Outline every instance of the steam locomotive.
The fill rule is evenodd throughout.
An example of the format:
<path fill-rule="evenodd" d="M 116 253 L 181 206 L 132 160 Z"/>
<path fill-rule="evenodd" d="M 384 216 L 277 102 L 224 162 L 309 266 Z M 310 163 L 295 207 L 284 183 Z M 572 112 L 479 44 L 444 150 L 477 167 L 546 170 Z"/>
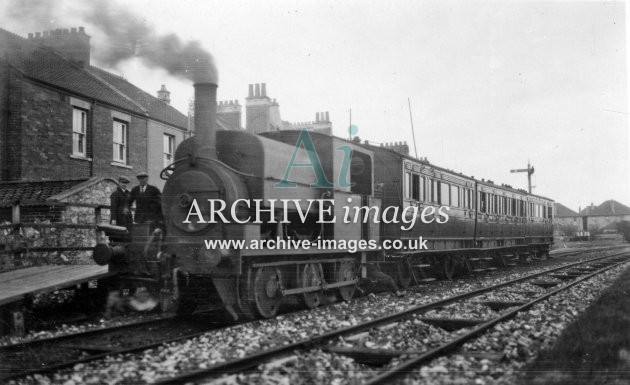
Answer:
<path fill-rule="evenodd" d="M 355 293 L 359 280 L 367 276 L 367 265 L 377 265 L 404 287 L 438 277 L 451 278 L 459 271 L 476 271 L 507 265 L 514 259 L 546 255 L 552 242 L 553 200 L 466 176 L 392 150 L 321 134 L 308 133 L 308 147 L 301 131 L 278 131 L 255 135 L 240 131 L 215 131 L 216 107 L 216 84 L 198 82 L 195 86 L 195 136 L 178 145 L 173 164 L 163 170 L 162 177 L 167 179 L 163 193 L 162 208 L 165 224 L 155 229 L 149 224 L 136 224 L 130 230 L 131 241 L 96 245 L 93 258 L 118 273 L 119 279 L 131 286 L 145 286 L 167 298 L 176 297 L 178 312 L 184 314 L 200 309 L 222 308 L 236 320 L 276 316 L 281 304 L 298 300 L 307 308 L 318 307 L 324 295 L 335 295 L 341 300 L 350 300 Z M 206 247 L 217 240 L 268 241 L 276 242 L 298 240 L 302 246 L 295 248 Z M 201 215 L 217 210 L 213 203 L 224 202 L 234 220 L 204 220 Z M 354 249 L 310 247 L 333 241 L 352 243 Z M 366 214 L 359 220 L 343 220 L 350 212 Z M 298 202 L 318 202 L 323 204 L 300 207 Z M 274 202 L 285 202 L 281 210 Z M 258 202 L 256 213 L 252 203 Z"/>

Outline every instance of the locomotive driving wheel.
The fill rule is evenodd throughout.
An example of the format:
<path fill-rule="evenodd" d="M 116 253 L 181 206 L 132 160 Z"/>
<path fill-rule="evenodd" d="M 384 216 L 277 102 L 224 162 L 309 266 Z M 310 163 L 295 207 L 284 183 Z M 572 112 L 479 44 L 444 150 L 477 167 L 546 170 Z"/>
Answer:
<path fill-rule="evenodd" d="M 345 261 L 340 263 L 337 273 L 337 282 L 342 282 L 354 280 L 357 277 L 355 265 L 353 261 Z M 351 285 L 339 287 L 339 295 L 343 301 L 349 301 L 354 295 L 356 288 L 356 284 Z"/>
<path fill-rule="evenodd" d="M 281 300 L 280 286 L 281 278 L 280 271 L 271 267 L 262 267 L 256 270 L 255 278 L 253 283 L 254 299 L 255 307 L 260 316 L 267 318 L 273 317 L 277 314 Z"/>
<path fill-rule="evenodd" d="M 316 263 L 311 264 L 306 264 L 302 273 L 301 279 L 303 288 L 318 286 L 321 286 L 322 281 L 320 273 L 320 264 Z M 320 305 L 321 300 L 319 292 L 308 292 L 302 294 L 302 301 L 307 308 L 314 308 Z"/>

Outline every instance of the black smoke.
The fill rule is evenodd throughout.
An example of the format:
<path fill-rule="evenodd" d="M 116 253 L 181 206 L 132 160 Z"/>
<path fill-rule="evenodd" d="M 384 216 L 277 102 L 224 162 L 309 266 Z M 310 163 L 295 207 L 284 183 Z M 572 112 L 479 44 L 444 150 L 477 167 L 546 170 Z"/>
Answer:
<path fill-rule="evenodd" d="M 28 26 L 33 32 L 51 29 L 76 27 L 83 24 L 86 28 L 86 32 L 96 38 L 92 48 L 92 58 L 101 65 L 115 67 L 123 61 L 133 58 L 141 59 L 147 66 L 165 69 L 172 75 L 186 78 L 196 82 L 207 82 L 218 83 L 217 72 L 211 55 L 201 45 L 198 41 L 183 41 L 175 33 L 163 34 L 158 33 L 153 25 L 141 16 L 133 13 L 119 3 L 105 0 L 73 2 L 65 1 L 31 0 L 11 0 L 5 8 L 5 13 L 11 21 L 19 22 L 23 26 Z"/>

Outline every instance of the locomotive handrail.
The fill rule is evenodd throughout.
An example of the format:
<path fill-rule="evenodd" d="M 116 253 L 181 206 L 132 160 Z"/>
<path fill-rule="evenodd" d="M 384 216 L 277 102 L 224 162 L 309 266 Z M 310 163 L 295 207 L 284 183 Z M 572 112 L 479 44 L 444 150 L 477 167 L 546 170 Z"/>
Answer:
<path fill-rule="evenodd" d="M 237 174 L 248 177 L 256 177 L 255 175 L 242 172 L 237 170 L 223 162 L 217 159 L 204 157 L 196 157 L 196 159 L 201 159 L 211 161 L 217 163 L 231 171 Z M 175 164 L 190 160 L 188 159 L 178 159 L 173 162 L 163 169 L 160 173 L 160 178 L 167 181 L 169 177 L 168 171 L 172 172 L 175 168 Z"/>

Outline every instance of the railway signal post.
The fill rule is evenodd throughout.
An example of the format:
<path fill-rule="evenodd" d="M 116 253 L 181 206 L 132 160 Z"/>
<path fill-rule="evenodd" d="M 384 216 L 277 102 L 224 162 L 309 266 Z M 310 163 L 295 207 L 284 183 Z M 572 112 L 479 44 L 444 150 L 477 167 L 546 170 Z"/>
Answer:
<path fill-rule="evenodd" d="M 523 172 L 527 172 L 528 180 L 528 191 L 531 195 L 532 191 L 531 176 L 534 172 L 534 167 L 529 164 L 529 161 L 526 169 L 513 169 L 509 172 L 514 173 Z"/>

